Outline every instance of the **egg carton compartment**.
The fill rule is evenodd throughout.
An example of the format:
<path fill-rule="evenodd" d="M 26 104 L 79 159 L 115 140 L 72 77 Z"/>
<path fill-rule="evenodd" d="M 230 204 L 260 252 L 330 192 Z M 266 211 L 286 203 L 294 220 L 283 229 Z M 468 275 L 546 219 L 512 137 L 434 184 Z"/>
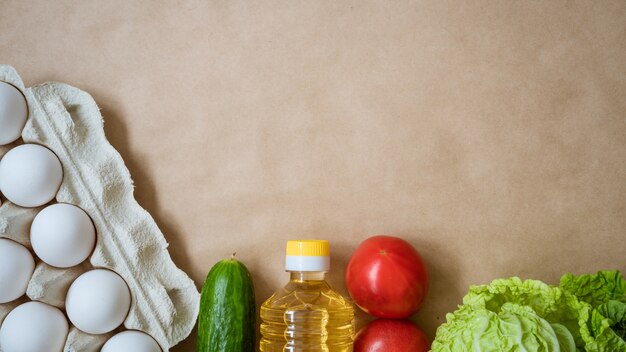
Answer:
<path fill-rule="evenodd" d="M 124 329 L 144 331 L 154 338 L 165 352 L 189 335 L 197 318 L 199 307 L 199 293 L 193 281 L 173 263 L 167 249 L 168 244 L 152 217 L 134 199 L 131 177 L 120 155 L 109 143 L 104 135 L 103 120 L 96 103 L 88 93 L 62 83 L 51 82 L 27 89 L 15 70 L 9 65 L 0 65 L 0 80 L 13 84 L 23 92 L 28 102 L 29 118 L 22 132 L 22 142 L 42 145 L 54 152 L 63 165 L 63 180 L 56 196 L 56 202 L 76 205 L 88 214 L 95 225 L 97 236 L 95 248 L 88 261 L 67 269 L 55 268 L 38 260 L 27 289 L 27 297 L 63 309 L 68 288 L 77 277 L 93 268 L 109 269 L 120 275 L 128 285 L 131 295 L 130 310 L 123 324 Z M 30 227 L 35 217 L 42 208 L 23 208 L 3 199 L 0 208 L 0 237 L 8 238 L 32 250 L 30 239 Z M 70 326 L 64 351 L 97 352 L 112 334 L 91 335 Z M 28 299 L 23 297 L 18 300 L 0 305 L 0 322 L 14 308 Z M 6 146 L 0 146 L 0 157 L 13 147 L 23 143 L 19 141 Z"/>

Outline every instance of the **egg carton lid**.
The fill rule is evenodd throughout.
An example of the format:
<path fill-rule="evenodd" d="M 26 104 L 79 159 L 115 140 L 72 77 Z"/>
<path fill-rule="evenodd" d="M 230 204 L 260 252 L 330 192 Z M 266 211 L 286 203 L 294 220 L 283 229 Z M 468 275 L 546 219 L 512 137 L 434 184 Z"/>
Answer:
<path fill-rule="evenodd" d="M 77 205 L 88 213 L 94 223 L 97 233 L 97 243 L 89 261 L 93 267 L 110 269 L 119 274 L 129 286 L 132 296 L 130 312 L 123 324 L 125 328 L 143 331 L 151 335 L 159 344 L 165 352 L 189 335 L 197 319 L 199 308 L 199 293 L 193 281 L 174 264 L 167 249 L 168 245 L 162 233 L 149 213 L 138 204 L 133 195 L 133 181 L 120 155 L 110 144 L 104 134 L 103 119 L 98 106 L 89 94 L 79 89 L 63 83 L 51 82 L 27 88 L 13 67 L 0 64 L 0 80 L 13 84 L 23 92 L 27 99 L 29 111 L 29 118 L 22 132 L 24 143 L 36 143 L 47 147 L 57 155 L 63 166 L 64 178 L 56 197 L 56 201 Z M 9 237 L 29 247 L 27 229 L 38 209 L 27 209 L 14 206 L 7 201 L 0 208 L 0 237 Z M 43 273 L 31 279 L 29 286 L 46 287 L 47 273 Z M 71 341 L 80 346 L 80 340 L 90 338 L 74 331 L 74 335 L 79 341 Z M 10 303 L 0 309 L 10 310 Z"/>

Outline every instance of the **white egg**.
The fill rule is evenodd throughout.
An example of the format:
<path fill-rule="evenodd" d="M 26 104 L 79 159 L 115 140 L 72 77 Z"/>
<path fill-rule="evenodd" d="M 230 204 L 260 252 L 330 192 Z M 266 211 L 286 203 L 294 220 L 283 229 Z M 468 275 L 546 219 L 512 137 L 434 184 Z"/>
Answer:
<path fill-rule="evenodd" d="M 92 334 L 101 334 L 109 332 L 121 325 L 128 313 L 131 301 L 130 291 L 124 280 L 117 274 L 112 271 L 103 269 L 95 269 L 81 275 L 70 286 L 66 299 L 66 312 L 73 325 L 84 332 Z"/>
<path fill-rule="evenodd" d="M 8 200 L 17 205 L 25 207 L 35 207 L 43 205 L 52 200 L 55 196 L 61 184 L 63 176 L 62 166 L 56 155 L 48 149 L 42 146 L 34 144 L 23 144 L 12 149 L 4 155 L 0 162 L 0 190 Z"/>
<path fill-rule="evenodd" d="M 139 331 L 129 330 L 116 334 L 105 343 L 100 352 L 130 352 L 128 351 L 137 352 L 162 352 L 162 351 L 157 342 L 150 336 L 145 333 Z"/>
<path fill-rule="evenodd" d="M 49 206 L 40 211 L 33 221 L 30 231 L 31 244 L 36 255 L 46 263 L 52 266 L 63 268 L 68 268 L 79 264 L 88 258 L 94 247 L 96 239 L 96 232 L 90 217 L 80 208 L 70 204 L 57 203 Z"/>
<path fill-rule="evenodd" d="M 26 99 L 20 90 L 8 83 L 0 81 L 0 145 L 8 144 L 18 139 L 20 136 L 27 120 L 28 116 L 28 109 Z"/>
<path fill-rule="evenodd" d="M 29 282 L 32 276 L 35 266 L 35 262 L 30 252 L 23 246 L 9 239 L 0 239 L 0 304 L 12 301 L 20 297 L 25 294 Z"/>
<path fill-rule="evenodd" d="M 69 329 L 67 320 L 63 314 L 59 309 L 40 302 L 33 301 L 22 304 L 14 309 L 8 314 L 0 328 L 0 349 L 4 352 L 60 352 L 63 350 Z"/>

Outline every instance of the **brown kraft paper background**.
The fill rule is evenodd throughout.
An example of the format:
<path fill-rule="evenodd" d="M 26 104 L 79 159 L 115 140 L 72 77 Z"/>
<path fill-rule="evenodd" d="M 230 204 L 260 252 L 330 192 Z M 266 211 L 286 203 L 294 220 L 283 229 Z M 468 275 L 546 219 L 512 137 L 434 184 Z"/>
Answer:
<path fill-rule="evenodd" d="M 259 304 L 289 279 L 283 270 L 285 240 L 300 238 L 330 238 L 333 252 L 330 282 L 345 295 L 343 273 L 350 254 L 360 242 L 372 234 L 385 233 L 407 238 L 423 255 L 431 273 L 431 289 L 424 307 L 414 318 L 432 338 L 447 313 L 456 307 L 469 285 L 515 275 L 556 283 L 564 272 L 584 273 L 606 268 L 626 268 L 626 1 L 225 1 L 4 1 L 0 3 L 0 62 L 15 66 L 28 86 L 51 80 L 63 81 L 90 92 L 102 109 L 107 137 L 123 157 L 135 181 L 137 200 L 151 213 L 164 232 L 174 260 L 200 287 L 211 265 L 235 251 L 252 272 Z M 194 351 L 195 333 L 172 351 Z M 360 313 L 359 326 L 369 319 Z"/>

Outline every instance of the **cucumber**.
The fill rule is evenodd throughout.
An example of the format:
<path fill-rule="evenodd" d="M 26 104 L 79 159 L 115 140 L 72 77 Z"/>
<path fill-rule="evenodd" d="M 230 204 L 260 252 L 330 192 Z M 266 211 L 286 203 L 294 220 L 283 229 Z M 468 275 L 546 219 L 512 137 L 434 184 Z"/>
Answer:
<path fill-rule="evenodd" d="M 208 274 L 202 290 L 198 327 L 197 352 L 253 352 L 256 342 L 255 333 L 256 329 L 255 322 L 256 314 L 254 292 L 254 288 L 250 274 L 244 264 L 235 259 L 233 254 L 231 258 L 223 260 L 215 264 Z"/>

